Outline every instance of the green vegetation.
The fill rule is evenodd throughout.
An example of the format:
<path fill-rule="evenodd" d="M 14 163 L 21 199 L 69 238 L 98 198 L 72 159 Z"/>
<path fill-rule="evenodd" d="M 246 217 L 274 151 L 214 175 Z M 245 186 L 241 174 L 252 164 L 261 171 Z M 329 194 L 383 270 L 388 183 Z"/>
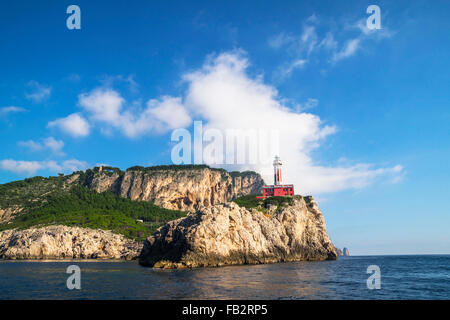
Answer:
<path fill-rule="evenodd" d="M 255 198 L 259 195 L 246 195 L 248 196 L 243 196 L 233 200 L 236 203 L 240 206 L 249 209 L 254 208 L 260 211 L 265 213 L 267 208 L 271 205 L 277 206 L 277 211 L 292 204 L 294 197 L 282 197 L 278 196 L 274 197 L 270 197 L 265 199 L 259 199 Z M 300 196 L 294 196 L 297 197 L 302 197 Z"/>
<path fill-rule="evenodd" d="M 64 182 L 67 177 L 51 177 L 47 178 L 41 177 L 33 177 L 20 181 L 16 181 L 1 185 L 0 186 L 0 208 L 5 208 L 15 206 L 34 208 L 42 204 L 40 202 L 40 197 L 49 193 L 58 194 L 65 194 L 68 190 L 64 190 Z"/>
<path fill-rule="evenodd" d="M 185 212 L 165 209 L 148 202 L 138 201 L 134 201 L 120 197 L 110 192 L 98 193 L 91 191 L 85 187 L 78 186 L 73 188 L 69 194 L 52 194 L 47 196 L 45 204 L 33 210 L 27 210 L 26 214 L 22 214 L 13 220 L 11 224 L 0 225 L 0 231 L 16 228 L 23 229 L 38 225 L 42 226 L 60 224 L 68 226 L 75 226 L 109 230 L 125 235 L 126 237 L 141 240 L 149 235 L 168 221 L 172 220 L 185 216 Z M 138 219 L 143 221 L 143 223 L 135 221 Z"/>
<path fill-rule="evenodd" d="M 237 198 L 234 200 L 232 200 L 240 206 L 240 207 L 244 207 L 248 209 L 253 208 L 258 208 L 258 207 L 263 205 L 264 204 L 264 200 L 262 199 L 257 199 L 256 196 L 261 196 L 259 195 L 246 195 L 248 196 L 244 196 Z"/>
<path fill-rule="evenodd" d="M 243 177 L 259 175 L 259 174 L 254 171 L 245 171 L 241 172 L 237 171 L 233 171 L 229 173 L 231 177 Z"/>
<path fill-rule="evenodd" d="M 274 197 L 270 197 L 264 200 L 264 205 L 266 206 L 270 205 L 274 205 L 278 207 L 283 206 L 287 206 L 292 204 L 293 200 L 293 198 L 291 197 L 286 197 L 276 196 Z"/>
<path fill-rule="evenodd" d="M 168 171 L 195 170 L 209 169 L 215 171 L 226 172 L 226 170 L 225 169 L 215 168 L 211 168 L 207 165 L 160 165 L 156 166 L 147 167 L 139 166 L 134 166 L 127 169 L 126 171 L 141 171 L 145 172 L 158 171 L 164 170 Z"/>

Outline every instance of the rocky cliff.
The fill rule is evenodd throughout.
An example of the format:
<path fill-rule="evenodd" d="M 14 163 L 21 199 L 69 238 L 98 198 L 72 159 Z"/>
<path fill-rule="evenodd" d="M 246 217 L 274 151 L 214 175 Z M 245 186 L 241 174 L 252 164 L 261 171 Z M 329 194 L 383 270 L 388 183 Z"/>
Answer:
<path fill-rule="evenodd" d="M 42 177 L 35 177 L 0 185 L 0 225 L 8 223 L 20 215 L 29 213 L 47 203 L 49 196 L 64 196 L 70 194 L 73 189 L 79 187 L 85 187 L 97 192 L 110 191 L 119 196 L 134 200 L 153 202 L 157 205 L 167 209 L 186 211 L 194 211 L 200 207 L 223 203 L 244 195 L 261 193 L 264 182 L 259 174 L 252 172 L 228 172 L 222 169 L 210 168 L 204 165 L 172 166 L 141 167 L 133 167 L 123 171 L 118 168 L 106 167 L 97 167 L 83 171 L 74 172 L 70 175 L 46 178 Z"/>
<path fill-rule="evenodd" d="M 91 188 L 99 193 L 108 190 L 132 200 L 151 201 L 163 208 L 186 211 L 193 211 L 203 206 L 209 206 L 230 201 L 235 198 L 244 195 L 261 193 L 264 182 L 259 174 L 253 172 L 231 173 L 218 169 L 213 169 L 203 166 L 193 166 L 187 169 L 172 169 L 172 165 L 152 168 L 130 168 L 125 173 L 115 172 L 106 172 L 101 169 L 94 171 L 85 183 Z"/>
<path fill-rule="evenodd" d="M 256 209 L 247 209 L 239 206 L 235 203 L 228 203 L 202 208 L 184 218 L 172 221 L 161 228 L 144 242 L 144 246 L 139 261 L 142 265 L 161 268 L 178 268 L 270 263 L 290 261 L 337 259 L 337 255 L 333 245 L 327 234 L 323 216 L 316 203 L 312 197 L 304 198 L 296 197 L 290 205 L 279 208 L 272 208 L 268 211 L 262 212 Z"/>
<path fill-rule="evenodd" d="M 137 258 L 143 245 L 125 238 L 124 236 L 115 234 L 109 231 L 95 230 L 84 228 L 60 226 L 50 226 L 44 228 L 21 230 L 7 230 L 0 233 L 0 258 L 5 259 L 124 259 L 129 260 Z"/>
<path fill-rule="evenodd" d="M 350 254 L 348 248 L 344 247 L 343 250 L 343 256 L 350 256 Z"/>

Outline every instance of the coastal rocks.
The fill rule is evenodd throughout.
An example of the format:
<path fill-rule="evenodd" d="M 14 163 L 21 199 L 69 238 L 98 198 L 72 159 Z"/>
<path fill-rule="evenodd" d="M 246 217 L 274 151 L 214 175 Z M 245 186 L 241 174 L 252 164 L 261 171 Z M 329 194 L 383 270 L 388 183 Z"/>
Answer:
<path fill-rule="evenodd" d="M 194 211 L 202 207 L 226 202 L 240 196 L 260 193 L 264 184 L 263 180 L 259 174 L 251 172 L 237 174 L 233 175 L 223 170 L 207 168 L 196 168 L 179 170 L 167 169 L 149 170 L 129 169 L 122 175 L 99 171 L 88 182 L 89 188 L 98 192 L 111 191 L 121 196 L 132 200 L 147 201 L 152 201 L 157 205 L 169 209 L 187 211 Z"/>
<path fill-rule="evenodd" d="M 332 243 L 327 234 L 323 216 L 312 197 L 306 198 L 296 197 L 291 205 L 282 207 L 271 215 L 253 209 L 249 210 L 234 203 L 228 203 L 202 208 L 184 218 L 172 221 L 161 228 L 144 242 L 144 246 L 139 259 L 140 264 L 158 268 L 179 268 L 204 267 L 245 264 L 255 264 L 294 261 L 333 260 L 338 257 Z"/>
<path fill-rule="evenodd" d="M 142 247 L 142 245 L 125 238 L 124 236 L 115 234 L 110 231 L 98 230 L 84 228 L 61 226 L 49 226 L 41 228 L 33 228 L 25 230 L 9 230 L 0 232 L 0 258 L 5 259 L 120 259 L 131 260 L 137 258 Z"/>
<path fill-rule="evenodd" d="M 343 254 L 342 250 L 336 247 L 335 246 L 335 250 L 338 256 L 343 256 Z"/>
<path fill-rule="evenodd" d="M 335 247 L 335 250 L 338 256 L 350 256 L 349 251 L 345 246 L 342 250 L 340 249 Z"/>

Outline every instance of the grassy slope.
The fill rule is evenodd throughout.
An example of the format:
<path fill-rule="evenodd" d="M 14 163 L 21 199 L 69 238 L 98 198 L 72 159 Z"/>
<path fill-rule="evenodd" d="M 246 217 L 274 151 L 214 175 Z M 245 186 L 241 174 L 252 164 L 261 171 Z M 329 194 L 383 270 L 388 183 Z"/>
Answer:
<path fill-rule="evenodd" d="M 17 217 L 9 224 L 0 225 L 0 231 L 16 228 L 23 229 L 38 225 L 42 226 L 60 224 L 70 226 L 90 227 L 88 228 L 111 230 L 114 232 L 122 234 L 129 238 L 142 239 L 149 235 L 166 222 L 181 217 L 185 216 L 185 212 L 164 209 L 149 202 L 133 201 L 116 195 L 111 192 L 98 193 L 91 191 L 86 187 L 76 186 L 68 194 L 54 193 L 47 195 L 41 206 L 36 206 L 33 208 L 27 208 L 27 212 Z M 143 220 L 145 223 L 137 222 L 137 219 Z"/>

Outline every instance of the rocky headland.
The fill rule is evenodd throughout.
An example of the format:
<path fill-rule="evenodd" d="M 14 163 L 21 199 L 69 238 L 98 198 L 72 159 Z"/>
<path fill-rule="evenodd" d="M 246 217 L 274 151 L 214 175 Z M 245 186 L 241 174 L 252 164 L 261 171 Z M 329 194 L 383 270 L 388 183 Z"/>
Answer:
<path fill-rule="evenodd" d="M 201 165 L 181 166 L 132 167 L 125 171 L 110 167 L 99 167 L 56 177 L 36 177 L 0 185 L 0 259 L 137 259 L 142 265 L 163 268 L 182 268 L 269 263 L 291 261 L 336 259 L 338 254 L 327 234 L 323 215 L 312 197 L 281 198 L 263 201 L 264 205 L 252 195 L 260 193 L 264 182 L 260 175 L 254 172 L 230 172 Z M 247 201 L 258 204 L 253 207 L 246 205 Z M 282 201 L 275 206 L 273 201 Z"/>
<path fill-rule="evenodd" d="M 256 264 L 295 261 L 335 260 L 337 256 L 335 249 L 327 234 L 324 218 L 316 203 L 312 197 L 295 197 L 290 204 L 279 207 L 271 206 L 264 212 L 253 208 L 247 209 L 239 206 L 235 203 L 227 203 L 200 209 L 184 218 L 169 222 L 145 241 L 139 261 L 142 265 L 158 268 L 177 268 L 210 267 L 244 264 Z"/>

